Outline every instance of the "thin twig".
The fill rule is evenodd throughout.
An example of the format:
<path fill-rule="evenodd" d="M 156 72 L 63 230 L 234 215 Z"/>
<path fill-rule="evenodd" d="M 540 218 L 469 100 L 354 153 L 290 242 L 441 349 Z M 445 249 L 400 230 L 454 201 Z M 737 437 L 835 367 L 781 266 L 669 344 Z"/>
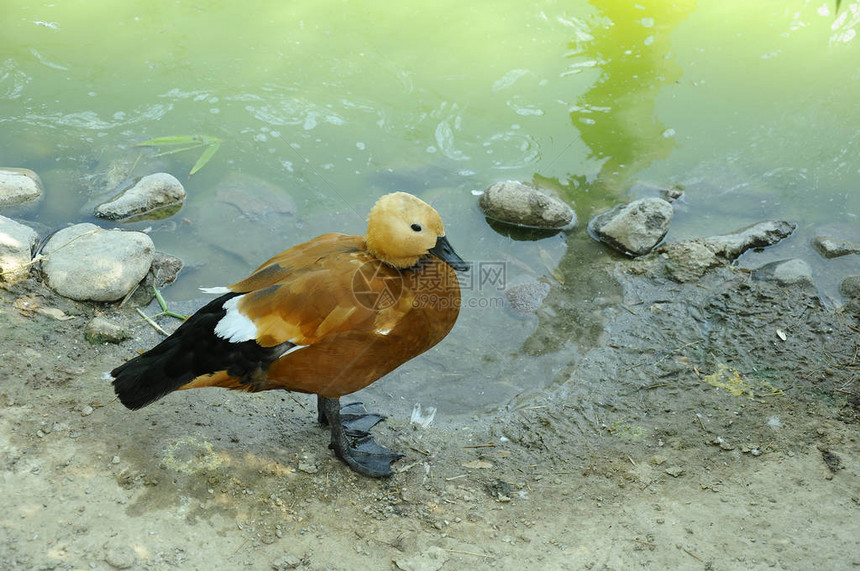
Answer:
<path fill-rule="evenodd" d="M 129 291 L 125 296 L 120 303 L 118 307 L 123 308 L 128 301 L 135 293 L 138 289 L 140 285 L 140 282 L 134 286 L 134 288 Z"/>
<path fill-rule="evenodd" d="M 141 317 L 157 331 L 165 336 L 169 336 L 169 334 L 155 322 L 149 317 L 139 308 L 135 308 Z"/>
<path fill-rule="evenodd" d="M 685 548 L 681 547 L 682 550 L 689 555 L 698 561 L 700 562 L 704 561 L 702 559 L 690 551 Z"/>
<path fill-rule="evenodd" d="M 474 552 L 460 550 L 441 548 L 447 552 L 468 555 L 485 558 L 491 559 L 495 559 L 495 556 L 482 554 Z"/>

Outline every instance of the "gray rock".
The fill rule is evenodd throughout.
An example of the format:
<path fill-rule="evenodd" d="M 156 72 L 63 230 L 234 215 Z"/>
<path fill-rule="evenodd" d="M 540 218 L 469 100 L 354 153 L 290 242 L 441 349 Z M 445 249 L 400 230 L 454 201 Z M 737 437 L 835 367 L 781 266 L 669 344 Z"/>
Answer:
<path fill-rule="evenodd" d="M 839 257 L 851 254 L 860 254 L 860 245 L 845 240 L 824 236 L 817 236 L 813 241 L 814 247 L 826 258 L 832 258 Z"/>
<path fill-rule="evenodd" d="M 736 258 L 750 248 L 763 247 L 775 244 L 792 233 L 795 227 L 791 222 L 772 220 L 758 223 L 729 234 L 703 238 L 699 238 L 661 246 L 659 250 L 666 259 L 665 269 L 670 278 L 682 283 L 696 280 L 702 277 L 709 268 L 723 264 Z"/>
<path fill-rule="evenodd" d="M 107 231 L 90 223 L 73 225 L 58 232 L 49 240 L 43 250 L 42 271 L 49 286 L 62 296 L 81 301 L 115 301 L 125 296 L 149 271 L 153 258 L 154 246 L 149 236 L 139 232 Z"/>
<path fill-rule="evenodd" d="M 800 259 L 788 259 L 769 263 L 762 266 L 751 273 L 754 279 L 765 281 L 773 281 L 781 285 L 813 284 L 812 270 L 808 263 Z"/>
<path fill-rule="evenodd" d="M 29 227 L 8 218 L 0 216 L 0 284 L 11 286 L 25 279 L 29 274 L 29 263 L 38 238 L 37 233 Z"/>
<path fill-rule="evenodd" d="M 505 223 L 521 226 L 545 229 L 571 228 L 576 224 L 576 218 L 575 213 L 568 205 L 561 201 L 545 194 L 533 187 L 516 181 L 504 181 L 493 184 L 479 197 L 479 205 L 487 217 Z"/>
<path fill-rule="evenodd" d="M 132 185 L 107 202 L 95 207 L 94 215 L 111 220 L 123 220 L 131 218 L 138 219 L 148 217 L 162 218 L 174 213 L 178 210 L 185 198 L 186 193 L 181 183 L 174 177 L 167 173 L 155 173 L 141 178 Z"/>
<path fill-rule="evenodd" d="M 699 240 L 689 240 L 679 243 L 667 244 L 661 247 L 660 251 L 666 254 L 666 262 L 665 269 L 670 278 L 682 283 L 700 279 L 709 268 L 715 267 L 724 263 L 715 253 Z"/>
<path fill-rule="evenodd" d="M 797 226 L 791 222 L 776 220 L 769 220 L 757 223 L 728 234 L 700 239 L 702 243 L 717 255 L 729 260 L 733 260 L 749 249 L 770 246 L 791 235 Z"/>
<path fill-rule="evenodd" d="M 184 265 L 180 258 L 161 252 L 155 252 L 150 270 L 153 278 L 153 282 L 156 287 L 161 287 L 173 283 Z"/>
<path fill-rule="evenodd" d="M 860 275 L 855 275 L 844 278 L 840 288 L 842 293 L 848 298 L 856 299 L 860 300 Z"/>
<path fill-rule="evenodd" d="M 624 205 L 620 205 L 593 218 L 588 229 L 597 239 L 630 256 L 639 256 L 649 253 L 663 238 L 667 232 L 673 215 L 672 206 L 665 200 L 658 198 L 643 198 Z"/>
<path fill-rule="evenodd" d="M 42 196 L 42 184 L 38 175 L 34 172 L 28 169 L 12 168 L 0 168 L 0 207 L 13 206 L 35 201 Z"/>
<path fill-rule="evenodd" d="M 97 316 L 90 321 L 85 327 L 84 336 L 89 342 L 94 344 L 113 343 L 118 343 L 131 337 L 127 330 L 117 323 L 101 316 Z"/>
<path fill-rule="evenodd" d="M 505 295 L 512 310 L 517 313 L 526 315 L 535 313 L 541 306 L 550 289 L 550 285 L 542 282 L 533 282 L 514 286 L 505 291 Z"/>

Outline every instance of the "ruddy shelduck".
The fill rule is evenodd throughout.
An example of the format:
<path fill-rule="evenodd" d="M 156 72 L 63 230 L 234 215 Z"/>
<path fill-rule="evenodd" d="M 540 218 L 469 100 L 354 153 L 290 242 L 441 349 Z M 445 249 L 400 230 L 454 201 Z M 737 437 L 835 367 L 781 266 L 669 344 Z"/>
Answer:
<path fill-rule="evenodd" d="M 318 419 L 331 430 L 330 449 L 354 471 L 367 476 L 380 477 L 392 475 L 391 463 L 403 456 L 373 442 L 368 431 L 384 417 L 368 413 L 359 402 L 341 407 L 340 397 L 364 388 L 440 342 L 451 330 L 459 314 L 460 287 L 454 270 L 463 271 L 469 268 L 448 243 L 441 217 L 430 205 L 407 193 L 399 192 L 382 196 L 370 211 L 366 237 L 329 233 L 289 249 L 271 258 L 246 278 L 226 288 L 212 288 L 203 291 L 222 294 L 191 316 L 160 344 L 111 371 L 110 377 L 119 400 L 129 409 L 139 409 L 173 391 L 204 387 L 220 387 L 251 392 L 280 389 L 318 395 Z"/>

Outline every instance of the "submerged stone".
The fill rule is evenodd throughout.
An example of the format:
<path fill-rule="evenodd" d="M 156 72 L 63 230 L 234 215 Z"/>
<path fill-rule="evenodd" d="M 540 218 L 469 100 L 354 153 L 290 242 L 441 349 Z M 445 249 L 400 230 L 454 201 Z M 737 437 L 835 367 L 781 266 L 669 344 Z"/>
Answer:
<path fill-rule="evenodd" d="M 511 287 L 505 292 L 505 296 L 511 309 L 516 313 L 525 315 L 535 313 L 541 306 L 545 298 L 551 289 L 549 284 L 541 282 L 532 282 Z"/>
<path fill-rule="evenodd" d="M 797 258 L 768 263 L 753 271 L 752 275 L 754 279 L 766 281 L 773 281 L 781 285 L 813 284 L 812 270 L 808 263 L 803 260 Z"/>

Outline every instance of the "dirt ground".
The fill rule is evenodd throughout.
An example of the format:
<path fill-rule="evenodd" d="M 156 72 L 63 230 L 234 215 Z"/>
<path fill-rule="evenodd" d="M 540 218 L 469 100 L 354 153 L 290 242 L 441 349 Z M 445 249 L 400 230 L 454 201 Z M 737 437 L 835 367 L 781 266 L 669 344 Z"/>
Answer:
<path fill-rule="evenodd" d="M 2 569 L 468 569 L 843 569 L 860 567 L 860 442 L 860 319 L 823 309 L 814 289 L 752 281 L 748 272 L 720 267 L 697 283 L 680 285 L 661 278 L 658 266 L 632 274 L 629 263 L 613 263 L 607 268 L 621 284 L 622 296 L 600 309 L 606 321 L 597 345 L 573 354 L 560 382 L 536 394 L 523 395 L 495 412 L 421 429 L 404 418 L 391 418 L 374 430 L 378 441 L 406 454 L 393 478 L 377 481 L 357 476 L 332 457 L 309 396 L 268 393 L 252 395 L 216 390 L 178 392 L 134 414 L 117 403 L 102 373 L 157 341 L 159 337 L 128 308 L 73 303 L 53 295 L 33 279 L 0 294 L 0 561 Z M 85 323 L 99 313 L 126 324 L 134 338 L 117 345 L 91 345 L 82 337 Z M 69 318 L 37 312 L 38 307 L 62 310 Z"/>

